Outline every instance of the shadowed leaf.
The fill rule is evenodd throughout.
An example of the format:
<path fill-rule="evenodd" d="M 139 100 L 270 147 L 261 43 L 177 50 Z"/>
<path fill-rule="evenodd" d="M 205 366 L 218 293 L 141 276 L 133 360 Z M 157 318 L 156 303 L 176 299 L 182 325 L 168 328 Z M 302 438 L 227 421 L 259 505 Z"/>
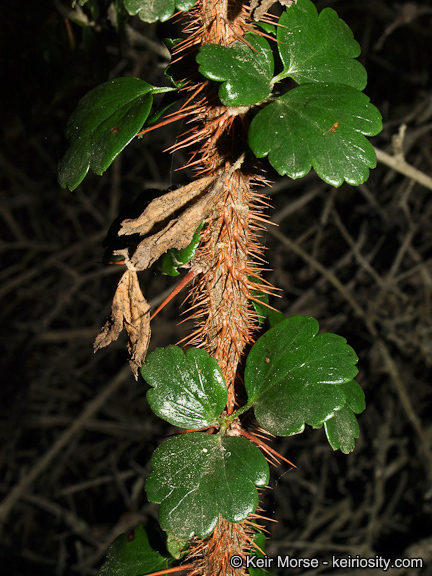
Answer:
<path fill-rule="evenodd" d="M 152 91 L 159 90 L 142 80 L 130 77 L 113 79 L 101 85 L 91 91 L 81 99 L 76 110 L 70 117 L 67 126 L 66 135 L 70 140 L 70 146 L 59 164 L 59 183 L 63 188 L 67 187 L 72 191 L 81 183 L 90 168 L 100 176 L 110 165 L 114 159 L 136 135 L 149 115 L 153 100 Z"/>

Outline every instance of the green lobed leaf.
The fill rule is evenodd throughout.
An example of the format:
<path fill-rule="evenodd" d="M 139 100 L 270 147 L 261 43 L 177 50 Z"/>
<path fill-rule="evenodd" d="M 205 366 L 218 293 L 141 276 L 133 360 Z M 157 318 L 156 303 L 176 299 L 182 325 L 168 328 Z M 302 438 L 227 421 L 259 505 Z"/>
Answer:
<path fill-rule="evenodd" d="M 287 77 L 291 77 L 299 84 L 319 82 L 346 84 L 361 91 L 366 87 L 367 75 L 365 69 L 355 58 L 360 55 L 360 47 L 348 25 L 338 17 L 337 13 L 331 8 L 325 8 L 319 15 L 315 6 L 310 0 L 298 0 L 296 4 L 291 5 L 281 16 L 277 33 L 278 47 L 284 70 L 274 81 Z"/>
<path fill-rule="evenodd" d="M 334 186 L 339 186 L 345 181 L 353 185 L 359 185 L 368 178 L 369 169 L 376 166 L 376 156 L 373 147 L 365 137 L 376 135 L 382 129 L 382 121 L 380 113 L 370 102 L 368 97 L 352 87 L 338 84 L 323 84 L 319 83 L 300 86 L 283 95 L 260 111 L 252 121 L 249 132 L 249 144 L 254 154 L 259 158 L 268 155 L 271 165 L 282 175 L 287 175 L 294 179 L 305 176 L 312 166 L 324 181 Z"/>
<path fill-rule="evenodd" d="M 319 327 L 317 321 L 311 317 L 294 316 L 279 323 L 261 336 L 252 348 L 247 358 L 244 378 L 249 404 L 253 405 L 256 418 L 262 427 L 273 434 L 284 436 L 302 432 L 306 423 L 317 429 L 345 405 L 346 397 L 342 384 L 351 380 L 357 373 L 356 363 L 358 359 L 353 349 L 347 345 L 346 340 L 338 335 L 327 333 L 317 334 Z"/>
<path fill-rule="evenodd" d="M 242 42 L 238 41 L 227 47 L 214 44 L 208 44 L 201 47 L 195 61 L 199 64 L 199 70 L 207 79 L 223 82 L 219 89 L 219 97 L 222 103 L 227 106 L 249 106 L 264 100 L 271 92 L 271 80 L 274 70 L 273 55 L 269 44 L 265 38 L 249 32 L 244 38 L 253 48 Z"/>
<path fill-rule="evenodd" d="M 150 23 L 155 22 L 159 20 L 163 22 L 169 19 L 174 13 L 176 9 L 183 11 L 187 11 L 195 4 L 196 0 L 125 0 L 124 3 L 126 9 L 130 15 L 138 15 L 141 20 Z"/>
<path fill-rule="evenodd" d="M 180 274 L 178 268 L 183 266 L 189 262 L 194 257 L 201 240 L 200 232 L 204 225 L 203 221 L 194 234 L 191 243 L 186 248 L 180 249 L 170 248 L 162 257 L 160 261 L 160 267 L 163 275 L 177 276 Z"/>
<path fill-rule="evenodd" d="M 234 523 L 244 520 L 258 506 L 258 496 L 256 486 L 265 486 L 269 479 L 269 467 L 263 455 L 256 446 L 244 438 L 192 432 L 172 438 L 160 446 L 154 453 L 150 463 L 153 470 L 145 485 L 148 498 L 151 502 L 160 503 L 159 519 L 162 528 L 170 532 L 181 541 L 191 538 L 194 534 L 201 538 L 208 536 L 214 529 L 220 515 L 228 521 Z"/>
<path fill-rule="evenodd" d="M 81 183 L 90 168 L 99 176 L 105 171 L 115 158 L 136 135 L 150 113 L 153 100 L 152 91 L 159 90 L 141 79 L 129 77 L 115 79 L 103 84 L 94 89 L 81 99 L 76 110 L 72 114 L 67 125 L 66 135 L 70 140 L 70 145 L 59 165 L 59 183 L 63 188 L 68 187 L 72 191 Z"/>
<path fill-rule="evenodd" d="M 108 550 L 106 560 L 99 571 L 98 576 L 117 576 L 120 574 L 123 576 L 138 576 L 162 570 L 168 567 L 169 559 L 162 555 L 150 542 L 149 538 L 150 532 L 146 526 L 141 525 L 130 531 L 117 537 L 110 546 Z"/>
<path fill-rule="evenodd" d="M 204 349 L 190 348 L 185 352 L 179 347 L 173 345 L 166 348 L 158 348 L 147 356 L 146 362 L 141 369 L 142 376 L 152 388 L 147 393 L 147 399 L 152 409 L 158 416 L 174 425 L 185 428 L 201 428 L 208 427 L 218 422 L 218 418 L 225 407 L 227 399 L 227 392 L 225 383 L 216 359 L 209 356 Z"/>
<path fill-rule="evenodd" d="M 365 398 L 363 390 L 356 381 L 353 380 L 342 385 L 346 398 L 346 402 L 344 406 L 335 413 L 333 417 L 327 420 L 324 424 L 326 434 L 329 442 L 333 450 L 340 449 L 343 453 L 347 454 L 353 451 L 355 446 L 355 440 L 359 435 L 359 427 L 355 414 L 361 413 L 365 408 Z"/>

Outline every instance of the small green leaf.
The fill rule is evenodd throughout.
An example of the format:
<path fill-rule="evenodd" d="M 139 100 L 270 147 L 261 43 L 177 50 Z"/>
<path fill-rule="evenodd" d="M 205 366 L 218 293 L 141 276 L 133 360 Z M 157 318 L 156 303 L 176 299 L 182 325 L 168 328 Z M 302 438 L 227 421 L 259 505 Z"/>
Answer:
<path fill-rule="evenodd" d="M 319 327 L 315 318 L 296 316 L 280 322 L 259 338 L 248 355 L 245 372 L 245 385 L 249 400 L 248 404 L 253 405 L 256 418 L 261 426 L 273 434 L 284 436 L 302 432 L 306 423 L 317 429 L 345 405 L 346 398 L 342 384 L 351 380 L 357 373 L 356 363 L 358 359 L 355 353 L 342 337 L 329 333 L 317 334 Z"/>
<path fill-rule="evenodd" d="M 189 540 L 180 540 L 176 538 L 173 534 L 167 532 L 167 539 L 166 546 L 168 551 L 171 556 L 177 560 L 181 559 L 181 558 L 187 554 L 188 550 Z"/>
<path fill-rule="evenodd" d="M 323 84 L 319 83 L 300 86 L 283 95 L 260 111 L 252 121 L 249 132 L 249 144 L 254 154 L 260 159 L 268 154 L 271 165 L 282 175 L 287 175 L 294 179 L 305 176 L 312 166 L 324 181 L 334 186 L 339 186 L 345 181 L 353 185 L 359 185 L 368 178 L 369 169 L 376 166 L 376 156 L 373 147 L 365 137 L 376 135 L 382 128 L 382 121 L 380 113 L 369 101 L 368 97 L 352 87 L 338 84 Z"/>
<path fill-rule="evenodd" d="M 367 77 L 364 67 L 355 58 L 360 55 L 360 47 L 346 23 L 338 17 L 337 13 L 331 8 L 326 8 L 318 15 L 315 5 L 309 0 L 298 0 L 296 4 L 291 6 L 280 17 L 277 35 L 279 52 L 284 67 L 283 71 L 274 81 L 287 77 L 293 78 L 299 85 L 317 82 L 346 84 L 362 91 L 366 87 Z"/>
<path fill-rule="evenodd" d="M 155 22 L 159 20 L 163 22 L 169 19 L 174 13 L 176 9 L 183 11 L 187 11 L 195 4 L 196 0 L 124 0 L 125 7 L 131 16 L 138 14 L 139 18 L 144 21 L 150 23 Z"/>
<path fill-rule="evenodd" d="M 251 290 L 251 295 L 257 300 L 252 300 L 252 304 L 257 315 L 258 319 L 259 325 L 263 324 L 264 318 L 268 318 L 271 327 L 282 321 L 286 318 L 285 315 L 280 312 L 269 307 L 269 301 L 268 294 L 260 290 Z M 254 276 L 249 277 L 250 282 L 251 281 L 258 284 L 262 284 L 262 280 Z"/>
<path fill-rule="evenodd" d="M 365 397 L 362 389 L 357 382 L 353 380 L 342 385 L 346 398 L 346 404 L 334 414 L 335 415 L 324 423 L 325 431 L 329 442 L 333 450 L 340 449 L 343 453 L 347 454 L 353 451 L 355 446 L 355 440 L 359 435 L 359 428 L 357 420 L 354 414 L 360 414 L 365 408 Z"/>
<path fill-rule="evenodd" d="M 149 540 L 150 530 L 145 526 L 141 525 L 127 533 L 122 534 L 115 539 L 108 550 L 106 559 L 97 576 L 131 576 L 136 576 L 162 570 L 168 567 L 169 559 L 160 554 L 151 544 Z"/>
<path fill-rule="evenodd" d="M 71 116 L 67 126 L 66 135 L 70 140 L 70 146 L 59 165 L 59 183 L 63 188 L 67 186 L 70 190 L 74 190 L 82 181 L 90 168 L 99 176 L 105 171 L 115 158 L 136 135 L 149 115 L 153 100 L 152 91 L 159 90 L 142 80 L 130 77 L 116 79 L 98 86 L 81 99 L 77 108 Z"/>
<path fill-rule="evenodd" d="M 325 431 L 329 442 L 334 451 L 340 449 L 343 453 L 347 454 L 353 451 L 355 446 L 354 440 L 359 436 L 359 428 L 357 420 L 352 411 L 346 406 L 344 406 L 334 414 L 334 416 L 324 423 Z"/>
<path fill-rule="evenodd" d="M 194 257 L 201 240 L 200 232 L 204 225 L 204 221 L 194 234 L 191 242 L 185 249 L 177 249 L 173 248 L 168 250 L 161 258 L 160 263 L 161 270 L 163 275 L 177 276 L 179 275 L 178 268 L 183 266 L 189 262 Z"/>
<path fill-rule="evenodd" d="M 147 356 L 146 362 L 141 369 L 142 377 L 154 388 L 147 392 L 147 399 L 152 409 L 158 416 L 174 425 L 185 428 L 203 428 L 216 424 L 219 416 L 225 407 L 227 399 L 227 390 L 222 374 L 216 360 L 208 355 L 204 349 L 190 348 L 185 352 L 179 347 L 173 345 L 166 348 L 158 348 Z"/>
<path fill-rule="evenodd" d="M 239 437 L 215 435 L 194 432 L 172 438 L 160 446 L 155 452 L 150 463 L 153 471 L 146 483 L 146 492 L 150 501 L 161 504 L 159 515 L 161 527 L 180 539 L 186 540 L 195 535 L 203 539 L 214 530 L 220 515 L 228 521 L 234 523 L 244 520 L 258 506 L 258 494 L 255 486 L 265 486 L 269 479 L 269 467 L 264 457 L 256 446 L 244 438 Z"/>
<path fill-rule="evenodd" d="M 248 573 L 252 576 L 275 576 L 275 575 L 262 568 L 257 567 L 257 564 L 259 564 L 259 560 L 256 559 L 263 559 L 264 564 L 265 566 L 265 560 L 263 552 L 265 553 L 265 549 L 266 537 L 262 532 L 258 531 L 255 535 L 253 539 L 254 544 L 260 549 L 252 547 L 249 555 L 251 558 L 250 562 L 251 564 L 248 569 Z M 271 562 L 275 559 L 269 559 Z"/>
<path fill-rule="evenodd" d="M 219 90 L 219 97 L 222 103 L 227 106 L 249 106 L 264 100 L 271 92 L 271 80 L 274 69 L 273 55 L 269 44 L 266 39 L 253 33 L 245 34 L 245 39 L 252 47 L 240 41 L 235 42 L 229 47 L 213 44 L 208 44 L 201 47 L 196 59 L 199 65 L 199 70 L 207 79 L 223 82 Z"/>
<path fill-rule="evenodd" d="M 272 35 L 276 37 L 276 26 L 267 22 L 256 22 L 255 25 L 265 31 L 267 34 Z"/>
<path fill-rule="evenodd" d="M 258 317 L 258 321 L 259 325 L 263 324 L 264 320 L 268 315 L 269 307 L 268 309 L 269 301 L 268 294 L 259 290 L 251 290 L 251 295 L 257 300 L 252 300 L 252 304 L 255 311 Z M 263 284 L 262 279 L 250 276 L 248 279 L 253 282 L 257 284 Z"/>

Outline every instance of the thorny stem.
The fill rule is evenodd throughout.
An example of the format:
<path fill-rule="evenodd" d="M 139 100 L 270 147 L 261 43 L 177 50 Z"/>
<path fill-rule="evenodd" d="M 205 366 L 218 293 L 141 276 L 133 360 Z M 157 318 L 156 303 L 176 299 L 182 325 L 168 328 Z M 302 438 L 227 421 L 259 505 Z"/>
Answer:
<path fill-rule="evenodd" d="M 256 317 L 250 306 L 250 289 L 255 283 L 249 279 L 257 272 L 252 260 L 261 254 L 261 247 L 256 238 L 256 233 L 260 226 L 257 205 L 260 197 L 250 188 L 254 173 L 244 164 L 232 173 L 230 169 L 246 147 L 245 112 L 235 115 L 218 100 L 215 87 L 207 81 L 203 91 L 202 78 L 198 85 L 191 88 L 200 98 L 193 116 L 196 126 L 190 135 L 176 146 L 181 147 L 192 139 L 201 142 L 201 147 L 192 154 L 192 165 L 198 166 L 201 172 L 212 174 L 226 174 L 224 186 L 209 215 L 202 236 L 202 242 L 196 256 L 197 260 L 207 262 L 206 271 L 197 278 L 191 293 L 193 316 L 198 322 L 198 327 L 188 340 L 191 344 L 205 347 L 210 354 L 218 360 L 228 388 L 227 413 L 232 413 L 236 404 L 234 385 L 238 366 L 246 346 L 252 342 L 256 324 Z M 214 43 L 228 45 L 242 38 L 249 29 L 247 3 L 241 0 L 200 0 L 192 11 L 192 22 L 185 28 L 193 33 L 178 50 L 196 50 L 201 44 Z"/>
<path fill-rule="evenodd" d="M 192 116 L 193 127 L 174 148 L 182 148 L 199 141 L 200 147 L 193 152 L 189 165 L 194 166 L 198 172 L 225 178 L 224 185 L 211 210 L 202 233 L 202 241 L 196 255 L 196 262 L 206 262 L 205 270 L 196 276 L 190 295 L 191 303 L 191 317 L 195 319 L 197 327 L 189 338 L 189 344 L 203 347 L 218 360 L 228 388 L 227 415 L 233 414 L 236 406 L 235 384 L 238 367 L 246 346 L 252 343 L 258 322 L 250 303 L 251 290 L 263 288 L 252 279 L 257 276 L 257 260 L 261 260 L 262 248 L 256 236 L 264 220 L 260 212 L 260 196 L 252 190 L 251 182 L 262 180 L 245 161 L 238 169 L 231 169 L 247 148 L 246 109 L 234 112 L 219 102 L 215 85 L 200 78 L 191 80 L 188 88 L 192 93 L 185 106 L 185 115 Z M 199 0 L 190 13 L 190 21 L 184 30 L 191 35 L 177 47 L 177 53 L 196 52 L 200 45 L 210 43 L 228 46 L 237 40 L 242 40 L 249 27 L 249 3 L 242 0 Z M 196 539 L 192 542 L 189 558 L 195 565 L 192 576 L 241 576 L 245 571 L 231 568 L 229 558 L 235 554 L 245 558 L 252 546 L 253 531 L 250 520 L 233 525 L 220 517 L 213 535 L 203 540 Z M 196 109 L 190 113 L 190 103 L 195 99 Z"/>

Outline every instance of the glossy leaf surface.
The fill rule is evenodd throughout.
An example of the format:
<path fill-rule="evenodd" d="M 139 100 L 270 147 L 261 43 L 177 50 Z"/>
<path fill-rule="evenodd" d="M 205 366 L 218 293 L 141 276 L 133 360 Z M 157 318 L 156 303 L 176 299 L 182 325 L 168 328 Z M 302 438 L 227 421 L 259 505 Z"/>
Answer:
<path fill-rule="evenodd" d="M 173 248 L 168 250 L 166 254 L 163 255 L 160 261 L 160 267 L 163 275 L 177 276 L 180 274 L 178 268 L 183 266 L 189 262 L 194 257 L 201 240 L 200 232 L 204 224 L 204 221 L 199 227 L 193 236 L 191 243 L 186 248 L 178 249 Z"/>
<path fill-rule="evenodd" d="M 362 91 L 365 87 L 367 80 L 366 70 L 355 58 L 360 55 L 360 47 L 346 23 L 338 17 L 337 13 L 332 8 L 325 8 L 319 15 L 315 6 L 310 0 L 298 0 L 296 4 L 291 5 L 281 16 L 277 31 L 278 47 L 284 70 L 276 79 L 290 77 L 300 84 L 319 82 L 346 84 Z"/>
<path fill-rule="evenodd" d="M 150 463 L 153 471 L 146 483 L 146 490 L 149 501 L 161 504 L 159 515 L 161 527 L 181 540 L 189 539 L 194 534 L 202 538 L 208 536 L 214 529 L 218 520 L 219 514 L 229 522 L 238 522 L 244 520 L 258 506 L 258 496 L 256 486 L 264 486 L 268 483 L 269 475 L 268 464 L 259 449 L 245 438 L 229 436 L 212 435 L 194 432 L 172 438 L 160 446 L 155 452 Z"/>
<path fill-rule="evenodd" d="M 346 404 L 328 420 L 324 424 L 325 430 L 329 443 L 334 450 L 340 449 L 342 452 L 347 454 L 353 451 L 355 446 L 355 440 L 359 435 L 359 427 L 355 414 L 361 413 L 365 408 L 365 399 L 363 391 L 359 384 L 353 380 L 342 385 L 346 398 Z"/>
<path fill-rule="evenodd" d="M 151 544 L 149 540 L 149 532 L 147 527 L 141 525 L 130 531 L 117 537 L 109 547 L 106 560 L 99 572 L 97 576 L 117 576 L 120 574 L 123 576 L 136 576 L 162 570 L 168 567 L 168 559 L 159 553 Z"/>
<path fill-rule="evenodd" d="M 110 165 L 114 159 L 136 135 L 149 115 L 153 100 L 152 91 L 159 90 L 140 79 L 129 77 L 116 79 L 98 86 L 82 98 L 67 124 L 66 136 L 70 139 L 70 145 L 59 165 L 59 182 L 61 186 L 74 190 L 82 181 L 90 168 L 100 176 Z"/>
<path fill-rule="evenodd" d="M 373 147 L 365 137 L 376 135 L 382 128 L 381 114 L 369 101 L 368 97 L 352 87 L 338 84 L 318 84 L 301 85 L 283 95 L 260 111 L 253 120 L 249 132 L 249 145 L 258 158 L 268 155 L 271 165 L 282 175 L 287 175 L 295 179 L 305 176 L 312 166 L 324 181 L 334 186 L 339 186 L 345 181 L 353 185 L 359 185 L 368 178 L 369 169 L 376 165 L 376 156 Z"/>
<path fill-rule="evenodd" d="M 155 22 L 159 20 L 163 22 L 169 19 L 173 15 L 176 10 L 187 11 L 194 5 L 196 0 L 125 0 L 124 3 L 126 9 L 130 15 L 138 15 L 141 20 L 150 23 Z"/>
<path fill-rule="evenodd" d="M 262 427 L 273 434 L 284 436 L 302 432 L 306 423 L 317 429 L 345 405 L 346 397 L 344 390 L 340 385 L 351 380 L 357 373 L 356 363 L 358 358 L 353 350 L 342 337 L 329 333 L 317 334 L 319 327 L 316 319 L 296 315 L 281 322 L 262 335 L 252 348 L 247 359 L 245 373 L 245 385 L 250 403 L 254 408 L 255 416 Z"/>
<path fill-rule="evenodd" d="M 265 99 L 271 93 L 271 86 L 270 82 L 274 69 L 273 55 L 269 44 L 265 38 L 250 33 L 245 35 L 245 39 L 252 47 L 240 41 L 235 42 L 229 47 L 213 44 L 208 44 L 201 47 L 196 59 L 199 65 L 199 71 L 208 79 L 222 82 L 219 91 L 219 98 L 225 106 L 247 106 L 255 104 Z"/>
<path fill-rule="evenodd" d="M 218 417 L 225 407 L 227 399 L 227 392 L 225 383 L 216 359 L 210 357 L 204 349 L 190 348 L 185 352 L 179 347 L 173 345 L 166 348 L 158 348 L 147 356 L 146 363 L 142 366 L 141 371 L 143 377 L 153 389 L 147 391 L 147 399 L 152 409 L 158 416 L 174 425 L 185 428 L 204 428 L 217 423 Z"/>

